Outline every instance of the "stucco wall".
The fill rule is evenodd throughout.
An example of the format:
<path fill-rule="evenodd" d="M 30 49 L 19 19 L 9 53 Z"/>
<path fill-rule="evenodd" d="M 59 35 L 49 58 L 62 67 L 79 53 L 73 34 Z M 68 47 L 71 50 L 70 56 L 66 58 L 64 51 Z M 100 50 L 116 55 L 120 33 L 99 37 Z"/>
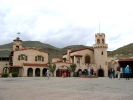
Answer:
<path fill-rule="evenodd" d="M 32 50 L 28 50 L 16 51 L 14 52 L 13 61 L 13 65 L 17 65 L 22 66 L 24 62 L 25 63 L 35 63 L 44 64 L 48 62 L 48 54 L 46 53 L 35 50 L 30 49 Z M 27 60 L 28 61 L 22 60 L 18 60 L 18 55 L 21 55 L 19 54 L 24 54 L 28 57 Z M 44 57 L 44 61 L 35 61 L 35 56 L 38 56 L 36 55 L 40 55 Z"/>
<path fill-rule="evenodd" d="M 3 71 L 3 68 L 6 67 L 9 67 L 9 62 L 7 61 L 0 61 L 0 73 L 4 72 Z M 7 66 L 6 65 L 7 63 Z"/>

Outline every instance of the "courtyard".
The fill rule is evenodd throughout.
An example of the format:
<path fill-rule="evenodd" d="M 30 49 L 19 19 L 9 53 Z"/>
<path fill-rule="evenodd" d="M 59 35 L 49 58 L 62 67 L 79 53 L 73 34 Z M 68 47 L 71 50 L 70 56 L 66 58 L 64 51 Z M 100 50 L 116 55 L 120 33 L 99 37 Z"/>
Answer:
<path fill-rule="evenodd" d="M 8 77 L 10 78 L 0 78 L 0 100 L 132 100 L 133 98 L 133 79 L 127 80 L 124 78 L 119 80 L 115 78 L 116 79 L 109 79 L 108 77 L 90 78 L 70 77 L 65 78 L 59 77 L 50 77 L 50 79 L 48 81 L 46 77 L 22 77 L 14 78 Z"/>

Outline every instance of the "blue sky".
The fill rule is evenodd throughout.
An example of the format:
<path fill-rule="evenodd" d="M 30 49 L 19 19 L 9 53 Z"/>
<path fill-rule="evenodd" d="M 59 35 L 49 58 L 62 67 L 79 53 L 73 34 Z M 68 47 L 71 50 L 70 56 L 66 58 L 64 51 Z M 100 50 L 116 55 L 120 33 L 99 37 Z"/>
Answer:
<path fill-rule="evenodd" d="M 0 0 L 0 36 L 1 34 L 0 45 L 1 45 L 12 42 L 14 38 L 15 39 L 18 35 L 17 34 L 19 31 L 20 33 L 19 37 L 24 41 L 28 41 L 29 40 L 34 41 L 38 41 L 52 45 L 56 47 L 62 48 L 66 46 L 73 45 L 81 45 L 92 46 L 95 42 L 95 34 L 99 32 L 99 20 L 100 22 L 100 31 L 101 33 L 105 33 L 106 37 L 106 43 L 109 45 L 108 50 L 114 50 L 125 45 L 132 43 L 133 39 L 132 40 L 133 34 L 133 4 L 131 0 L 109 0 L 111 1 L 103 0 Z"/>

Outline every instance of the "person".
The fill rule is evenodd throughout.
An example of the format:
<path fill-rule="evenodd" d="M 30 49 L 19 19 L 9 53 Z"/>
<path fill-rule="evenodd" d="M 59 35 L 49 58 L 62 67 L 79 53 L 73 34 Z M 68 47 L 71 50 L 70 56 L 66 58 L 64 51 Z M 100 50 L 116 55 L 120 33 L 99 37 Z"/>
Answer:
<path fill-rule="evenodd" d="M 46 72 L 47 79 L 49 79 L 50 72 L 48 68 Z"/>
<path fill-rule="evenodd" d="M 128 79 L 129 81 L 129 76 L 130 72 L 129 65 L 127 65 L 125 69 L 126 79 L 127 80 Z"/>
<path fill-rule="evenodd" d="M 88 74 L 90 77 L 91 78 L 92 77 L 91 72 L 91 68 L 88 68 Z"/>
<path fill-rule="evenodd" d="M 114 69 L 112 67 L 110 70 L 110 78 L 114 78 Z"/>
<path fill-rule="evenodd" d="M 91 68 L 91 74 L 93 75 L 94 70 L 95 69 Z"/>
<path fill-rule="evenodd" d="M 117 71 L 117 75 L 118 81 L 120 78 L 120 73 L 121 75 L 120 70 L 120 66 L 118 64 Z"/>
<path fill-rule="evenodd" d="M 64 75 L 66 78 L 66 72 L 65 70 Z"/>

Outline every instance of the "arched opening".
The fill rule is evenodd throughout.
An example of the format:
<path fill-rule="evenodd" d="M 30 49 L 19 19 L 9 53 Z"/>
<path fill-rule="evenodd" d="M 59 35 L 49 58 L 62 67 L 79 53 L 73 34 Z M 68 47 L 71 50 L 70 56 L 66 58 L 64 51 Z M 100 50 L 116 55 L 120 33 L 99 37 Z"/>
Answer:
<path fill-rule="evenodd" d="M 9 68 L 8 67 L 4 67 L 3 69 L 3 73 L 5 73 L 9 74 Z"/>
<path fill-rule="evenodd" d="M 101 69 L 99 69 L 98 72 L 98 77 L 104 77 L 104 71 Z"/>
<path fill-rule="evenodd" d="M 62 77 L 63 73 L 66 73 L 66 77 L 70 77 L 70 70 L 68 70 L 67 66 L 62 66 L 56 70 L 56 77 Z M 62 68 L 62 67 L 64 67 Z M 63 69 L 64 68 L 64 69 Z"/>
<path fill-rule="evenodd" d="M 88 64 L 89 66 L 90 62 L 90 56 L 86 55 L 88 56 L 85 56 L 85 64 Z"/>
<path fill-rule="evenodd" d="M 100 39 L 97 39 L 97 43 L 100 44 Z"/>
<path fill-rule="evenodd" d="M 32 68 L 28 68 L 27 76 L 30 77 L 34 76 L 33 75 L 33 69 Z"/>
<path fill-rule="evenodd" d="M 77 72 L 76 72 L 78 77 L 80 77 L 82 74 L 82 70 L 80 69 L 79 68 Z"/>
<path fill-rule="evenodd" d="M 46 75 L 46 73 L 47 69 L 45 67 L 42 72 L 43 77 L 47 76 Z"/>
<path fill-rule="evenodd" d="M 82 71 L 82 75 L 86 76 L 88 73 L 87 69 L 85 69 Z"/>
<path fill-rule="evenodd" d="M 19 50 L 19 46 L 16 46 L 16 50 Z"/>
<path fill-rule="evenodd" d="M 40 69 L 38 68 L 36 68 L 35 73 L 36 78 L 37 77 L 40 76 Z"/>

